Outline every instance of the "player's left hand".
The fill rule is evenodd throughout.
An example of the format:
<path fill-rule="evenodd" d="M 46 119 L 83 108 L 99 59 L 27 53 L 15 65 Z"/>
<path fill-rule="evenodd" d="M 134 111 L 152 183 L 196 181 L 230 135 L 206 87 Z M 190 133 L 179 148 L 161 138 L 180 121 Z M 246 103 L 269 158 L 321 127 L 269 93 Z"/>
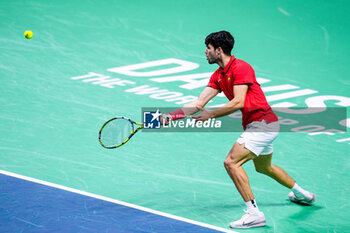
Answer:
<path fill-rule="evenodd" d="M 209 119 L 210 117 L 211 119 L 211 117 L 210 113 L 203 108 L 201 107 L 197 107 L 197 109 L 202 111 L 201 113 L 195 116 L 193 116 L 191 117 L 197 121 L 201 121 L 203 122 Z"/>

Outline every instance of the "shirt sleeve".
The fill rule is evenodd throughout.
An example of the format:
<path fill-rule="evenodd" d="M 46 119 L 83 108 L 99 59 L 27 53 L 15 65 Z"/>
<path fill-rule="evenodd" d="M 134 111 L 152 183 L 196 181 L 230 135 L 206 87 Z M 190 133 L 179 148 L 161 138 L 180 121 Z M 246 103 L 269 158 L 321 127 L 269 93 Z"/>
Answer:
<path fill-rule="evenodd" d="M 253 69 L 250 65 L 246 63 L 243 63 L 238 66 L 237 67 L 234 72 L 234 80 L 233 85 L 253 85 L 255 78 L 255 73 Z"/>
<path fill-rule="evenodd" d="M 217 83 L 216 79 L 217 80 L 216 76 L 217 78 L 216 72 L 214 72 L 211 77 L 207 86 L 210 87 L 211 87 L 220 91 L 221 93 L 221 90 Z"/>

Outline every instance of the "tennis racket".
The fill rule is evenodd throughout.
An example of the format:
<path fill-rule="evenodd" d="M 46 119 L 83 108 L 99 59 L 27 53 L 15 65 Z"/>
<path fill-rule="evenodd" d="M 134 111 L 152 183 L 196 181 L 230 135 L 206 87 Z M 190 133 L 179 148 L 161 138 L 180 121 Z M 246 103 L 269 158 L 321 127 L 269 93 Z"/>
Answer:
<path fill-rule="evenodd" d="M 116 117 L 111 119 L 104 123 L 99 132 L 99 141 L 102 146 L 107 149 L 112 149 L 117 148 L 123 145 L 130 140 L 133 135 L 141 129 L 143 128 L 143 124 L 135 122 L 130 119 L 123 117 Z"/>

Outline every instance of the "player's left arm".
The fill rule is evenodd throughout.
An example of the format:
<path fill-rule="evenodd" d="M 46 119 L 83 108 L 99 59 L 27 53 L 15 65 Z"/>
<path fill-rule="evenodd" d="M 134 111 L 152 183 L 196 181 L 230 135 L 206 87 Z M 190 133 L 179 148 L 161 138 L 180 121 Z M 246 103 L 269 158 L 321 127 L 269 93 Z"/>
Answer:
<path fill-rule="evenodd" d="M 204 108 L 201 108 L 202 112 L 198 115 L 197 116 L 193 116 L 193 118 L 199 121 L 205 121 L 209 119 L 210 118 L 217 118 L 223 116 L 228 115 L 244 107 L 244 104 L 246 96 L 248 89 L 248 85 L 234 85 L 233 89 L 234 91 L 234 98 L 223 106 L 215 110 L 207 112 Z"/>

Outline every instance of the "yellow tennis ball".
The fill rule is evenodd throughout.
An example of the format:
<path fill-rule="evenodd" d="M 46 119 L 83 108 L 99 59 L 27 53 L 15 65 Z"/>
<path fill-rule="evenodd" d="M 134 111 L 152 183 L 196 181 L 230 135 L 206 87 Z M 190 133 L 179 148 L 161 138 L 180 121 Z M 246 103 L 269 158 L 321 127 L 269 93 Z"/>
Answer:
<path fill-rule="evenodd" d="M 25 38 L 30 39 L 33 37 L 33 32 L 28 30 L 29 31 L 25 31 L 24 34 Z"/>

